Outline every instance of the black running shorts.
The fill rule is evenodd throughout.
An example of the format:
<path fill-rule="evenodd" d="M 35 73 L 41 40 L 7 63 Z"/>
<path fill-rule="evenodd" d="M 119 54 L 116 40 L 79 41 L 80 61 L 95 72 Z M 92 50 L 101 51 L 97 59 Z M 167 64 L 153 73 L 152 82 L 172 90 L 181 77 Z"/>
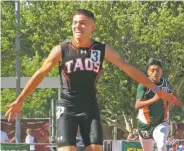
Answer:
<path fill-rule="evenodd" d="M 103 145 L 103 133 L 101 121 L 100 117 L 100 113 L 97 111 L 90 115 L 84 114 L 71 115 L 66 112 L 62 113 L 59 115 L 57 115 L 57 145 L 58 147 L 67 146 L 76 146 L 76 136 L 78 128 L 79 126 L 80 130 L 80 131 L 85 147 L 91 144 L 94 144 Z"/>

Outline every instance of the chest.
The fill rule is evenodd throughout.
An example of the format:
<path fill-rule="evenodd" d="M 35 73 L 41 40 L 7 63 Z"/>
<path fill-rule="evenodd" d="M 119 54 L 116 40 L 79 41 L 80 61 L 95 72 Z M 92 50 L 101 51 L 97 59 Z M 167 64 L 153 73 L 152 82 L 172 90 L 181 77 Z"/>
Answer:
<path fill-rule="evenodd" d="M 159 86 L 160 89 L 169 93 L 173 92 L 172 91 L 169 84 L 165 81 L 162 81 L 164 82 L 160 85 Z M 152 98 L 155 94 L 152 90 L 148 89 L 147 90 L 145 94 L 145 97 L 148 99 Z"/>
<path fill-rule="evenodd" d="M 101 67 L 103 60 L 102 54 L 100 49 L 96 49 L 80 48 L 81 49 L 73 48 L 69 48 L 63 53 L 62 62 L 62 66 L 66 73 L 70 73 L 80 71 L 89 71 L 96 72 L 98 73 Z"/>

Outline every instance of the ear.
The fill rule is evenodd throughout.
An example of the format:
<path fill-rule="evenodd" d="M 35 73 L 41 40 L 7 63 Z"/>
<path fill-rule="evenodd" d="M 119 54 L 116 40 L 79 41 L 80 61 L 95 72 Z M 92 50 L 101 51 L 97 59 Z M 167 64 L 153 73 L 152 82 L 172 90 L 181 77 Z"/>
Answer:
<path fill-rule="evenodd" d="M 92 33 L 96 28 L 96 24 L 93 24 L 92 27 Z"/>
<path fill-rule="evenodd" d="M 150 74 L 147 70 L 147 74 L 149 78 Z"/>
<path fill-rule="evenodd" d="M 161 69 L 161 75 L 165 74 L 164 73 L 164 71 L 165 70 Z"/>

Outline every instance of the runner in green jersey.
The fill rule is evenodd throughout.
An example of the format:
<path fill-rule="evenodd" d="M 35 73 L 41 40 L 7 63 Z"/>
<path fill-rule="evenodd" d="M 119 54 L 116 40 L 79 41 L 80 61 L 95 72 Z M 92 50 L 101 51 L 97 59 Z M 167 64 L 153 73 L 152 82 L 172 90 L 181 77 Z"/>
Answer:
<path fill-rule="evenodd" d="M 136 102 L 136 106 L 135 104 L 136 109 L 139 109 L 138 116 L 138 120 L 137 125 L 139 133 L 139 137 L 142 147 L 144 151 L 152 151 L 154 143 L 156 142 L 158 151 L 166 151 L 166 142 L 169 130 L 168 125 L 169 110 L 167 101 L 159 98 L 157 94 L 156 94 L 150 89 L 146 87 L 141 84 L 140 83 L 137 89 Z M 146 66 L 146 73 L 150 80 L 154 82 L 159 88 L 169 93 L 173 93 L 173 91 L 167 79 L 163 77 L 163 72 L 161 64 L 161 61 L 151 58 L 148 62 Z M 179 106 L 183 106 L 183 104 L 179 99 Z"/>

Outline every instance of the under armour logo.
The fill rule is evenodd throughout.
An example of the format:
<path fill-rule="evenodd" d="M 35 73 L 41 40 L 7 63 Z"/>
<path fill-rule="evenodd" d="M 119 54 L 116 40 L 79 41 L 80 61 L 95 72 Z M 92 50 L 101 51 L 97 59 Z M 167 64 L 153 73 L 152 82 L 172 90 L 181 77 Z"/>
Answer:
<path fill-rule="evenodd" d="M 60 139 L 61 141 L 63 137 L 61 136 L 57 138 L 58 142 Z"/>
<path fill-rule="evenodd" d="M 87 50 L 81 50 L 81 54 L 86 54 L 87 52 Z"/>

